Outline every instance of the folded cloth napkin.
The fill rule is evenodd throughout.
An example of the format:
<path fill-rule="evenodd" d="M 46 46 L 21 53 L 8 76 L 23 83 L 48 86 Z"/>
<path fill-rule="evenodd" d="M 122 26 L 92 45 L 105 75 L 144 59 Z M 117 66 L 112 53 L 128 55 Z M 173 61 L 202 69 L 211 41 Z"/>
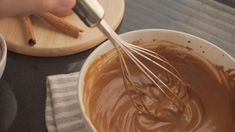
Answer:
<path fill-rule="evenodd" d="M 77 95 L 77 89 L 79 73 L 75 73 L 49 76 L 47 78 L 47 93 L 46 106 L 46 110 L 45 115 L 47 128 L 49 132 L 86 132 L 81 115 L 82 114 L 79 107 L 79 103 Z"/>

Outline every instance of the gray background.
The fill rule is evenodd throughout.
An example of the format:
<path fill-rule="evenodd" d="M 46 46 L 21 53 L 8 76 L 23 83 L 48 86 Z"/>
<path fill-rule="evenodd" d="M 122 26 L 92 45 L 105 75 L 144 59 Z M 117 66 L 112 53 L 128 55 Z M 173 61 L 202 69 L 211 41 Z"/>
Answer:
<path fill-rule="evenodd" d="M 161 28 L 178 30 L 193 34 L 203 38 L 212 42 L 225 50 L 230 54 L 235 57 L 235 9 L 226 6 L 212 0 L 126 0 L 126 7 L 125 16 L 121 25 L 117 33 L 122 33 L 137 29 L 154 28 Z M 45 112 L 46 86 L 45 88 L 46 76 L 50 75 L 75 72 L 80 70 L 83 63 L 87 57 L 92 51 L 93 49 L 81 53 L 65 57 L 51 58 L 43 58 L 31 57 L 8 52 L 7 64 L 3 79 L 9 84 L 15 95 L 18 105 L 17 114 L 14 122 L 8 131 L 11 132 L 41 132 L 46 131 L 45 120 L 44 116 Z M 224 0 L 231 5 L 233 4 L 233 0 Z"/>

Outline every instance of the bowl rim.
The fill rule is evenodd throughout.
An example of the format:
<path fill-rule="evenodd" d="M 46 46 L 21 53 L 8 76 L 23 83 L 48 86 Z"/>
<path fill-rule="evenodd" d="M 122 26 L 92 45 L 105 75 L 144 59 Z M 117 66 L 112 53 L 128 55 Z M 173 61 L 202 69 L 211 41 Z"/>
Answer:
<path fill-rule="evenodd" d="M 78 94 L 77 94 L 79 102 L 80 108 L 81 109 L 83 118 L 85 118 L 85 122 L 89 124 L 89 126 L 93 131 L 97 131 L 86 113 L 85 107 L 83 101 L 84 95 L 83 97 L 84 82 L 84 78 L 86 74 L 86 72 L 89 66 L 94 60 L 92 61 L 93 57 L 94 59 L 97 58 L 99 56 L 98 53 L 101 49 L 105 48 L 105 47 L 107 44 L 112 43 L 108 40 L 106 40 L 93 51 L 92 52 L 88 57 L 84 63 L 80 71 L 80 75 L 79 77 L 77 90 Z M 210 42 L 209 41 L 191 34 L 180 31 L 175 30 L 163 29 L 139 29 L 141 30 L 136 30 L 120 34 L 121 37 L 126 36 L 132 34 L 138 33 L 153 32 L 164 32 L 180 34 L 186 36 L 196 39 L 205 43 L 216 49 L 220 52 L 224 54 L 224 56 L 226 56 L 235 63 L 235 59 L 229 54 L 224 50 L 216 45 Z M 105 52 L 100 53 L 103 54 L 107 52 Z M 112 46 L 111 44 L 109 45 Z M 112 49 L 107 49 L 110 50 Z"/>
<path fill-rule="evenodd" d="M 3 36 L 2 35 L 1 33 L 0 35 L 0 46 L 2 51 L 2 55 L 0 59 L 0 66 L 3 66 L 3 69 L 5 69 L 6 60 L 7 56 L 7 45 L 5 40 Z"/>

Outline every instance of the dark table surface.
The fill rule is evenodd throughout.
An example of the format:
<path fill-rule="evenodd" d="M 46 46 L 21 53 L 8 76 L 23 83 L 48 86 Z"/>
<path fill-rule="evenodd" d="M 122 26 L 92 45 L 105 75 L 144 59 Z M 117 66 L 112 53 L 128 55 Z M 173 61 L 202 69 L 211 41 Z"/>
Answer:
<path fill-rule="evenodd" d="M 124 19 L 117 32 L 122 33 L 137 29 L 154 28 L 163 28 L 184 31 L 206 39 L 212 42 L 228 52 L 230 54 L 235 57 L 235 14 L 235 10 L 212 0 L 137 0 L 126 0 L 126 7 Z M 18 107 L 15 119 L 8 131 L 11 132 L 42 132 L 46 131 L 45 116 L 46 85 L 46 77 L 49 75 L 69 73 L 79 71 L 82 65 L 88 56 L 94 49 L 94 48 L 87 51 L 69 56 L 54 58 L 43 58 L 26 56 L 10 52 L 8 53 L 6 69 L 2 79 L 8 83 L 15 95 Z M 232 0 L 226 0 L 228 3 L 233 4 Z"/>

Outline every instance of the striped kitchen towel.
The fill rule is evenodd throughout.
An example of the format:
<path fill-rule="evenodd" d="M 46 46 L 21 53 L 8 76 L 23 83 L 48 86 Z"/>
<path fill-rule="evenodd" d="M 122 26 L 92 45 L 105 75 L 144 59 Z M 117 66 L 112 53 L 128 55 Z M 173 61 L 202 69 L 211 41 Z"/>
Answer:
<path fill-rule="evenodd" d="M 58 75 L 48 76 L 47 79 L 47 93 L 46 106 L 46 110 L 45 115 L 47 128 L 49 132 L 86 132 L 81 115 L 82 114 L 79 107 L 79 103 L 77 95 L 77 88 L 79 73 L 73 73 L 69 74 Z"/>

